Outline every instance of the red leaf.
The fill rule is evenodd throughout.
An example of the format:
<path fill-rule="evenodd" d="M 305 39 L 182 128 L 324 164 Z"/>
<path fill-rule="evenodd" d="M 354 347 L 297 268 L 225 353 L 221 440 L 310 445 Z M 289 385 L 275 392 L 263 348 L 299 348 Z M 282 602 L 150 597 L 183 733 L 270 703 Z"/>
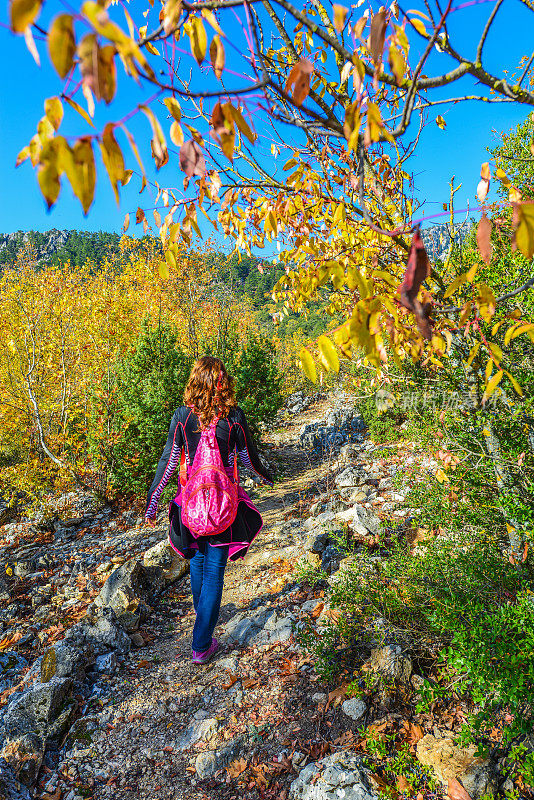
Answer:
<path fill-rule="evenodd" d="M 179 158 L 180 167 L 188 177 L 192 177 L 193 175 L 204 176 L 206 172 L 206 166 L 204 157 L 198 144 L 193 140 L 189 140 L 182 145 L 180 149 Z"/>
<path fill-rule="evenodd" d="M 490 263 L 492 251 L 492 246 L 490 238 L 492 227 L 492 222 L 488 218 L 484 212 L 479 222 L 476 235 L 478 248 L 484 261 L 488 264 Z"/>
<path fill-rule="evenodd" d="M 285 91 L 289 93 L 292 88 L 292 99 L 296 106 L 300 107 L 308 95 L 310 90 L 310 78 L 313 71 L 313 64 L 308 58 L 301 58 L 292 68 L 286 83 Z"/>
<path fill-rule="evenodd" d="M 423 281 L 430 276 L 431 268 L 424 244 L 421 238 L 418 228 L 414 233 L 403 282 L 399 287 L 400 301 L 404 307 L 414 312 L 419 330 L 425 338 L 431 339 L 432 333 L 429 321 L 430 303 L 421 304 L 417 297 L 420 288 Z"/>
<path fill-rule="evenodd" d="M 384 48 L 386 25 L 386 12 L 384 8 L 382 8 L 372 17 L 369 44 L 369 48 L 371 52 L 374 63 L 377 64 L 381 63 Z"/>
<path fill-rule="evenodd" d="M 448 780 L 448 797 L 452 800 L 473 800 L 470 796 L 466 791 L 459 781 L 454 778 Z"/>

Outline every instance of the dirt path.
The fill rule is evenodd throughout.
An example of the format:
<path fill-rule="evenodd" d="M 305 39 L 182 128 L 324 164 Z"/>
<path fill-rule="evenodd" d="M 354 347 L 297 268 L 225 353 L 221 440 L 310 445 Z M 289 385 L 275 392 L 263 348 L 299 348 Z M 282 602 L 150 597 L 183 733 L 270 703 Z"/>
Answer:
<path fill-rule="evenodd" d="M 292 639 L 287 638 L 287 620 L 311 595 L 286 591 L 293 566 L 302 552 L 304 532 L 301 525 L 301 508 L 322 476 L 321 471 L 297 445 L 298 431 L 305 422 L 324 413 L 324 407 L 317 405 L 283 425 L 268 443 L 268 457 L 276 461 L 280 478 L 272 491 L 254 490 L 254 498 L 264 518 L 264 528 L 244 561 L 228 564 L 218 630 L 223 644 L 222 652 L 208 665 L 199 668 L 192 665 L 190 647 L 194 616 L 187 577 L 166 594 L 147 628 L 154 637 L 150 646 L 134 651 L 126 671 L 110 679 L 109 701 L 102 701 L 105 710 L 93 722 L 97 734 L 91 733 L 91 718 L 84 724 L 74 757 L 63 764 L 60 774 L 73 777 L 73 789 L 63 800 L 74 800 L 90 794 L 97 800 L 112 797 L 123 800 L 145 797 L 151 800 L 225 800 L 239 796 L 224 767 L 230 761 L 237 774 L 246 764 L 250 775 L 248 793 L 239 792 L 240 798 L 282 798 L 295 774 L 290 760 L 296 741 L 306 740 L 320 752 L 321 729 L 316 700 L 310 698 L 319 690 L 308 674 L 309 668 Z M 286 620 L 286 641 L 248 646 L 225 642 L 223 626 L 238 614 L 270 614 L 276 608 L 273 619 Z"/>

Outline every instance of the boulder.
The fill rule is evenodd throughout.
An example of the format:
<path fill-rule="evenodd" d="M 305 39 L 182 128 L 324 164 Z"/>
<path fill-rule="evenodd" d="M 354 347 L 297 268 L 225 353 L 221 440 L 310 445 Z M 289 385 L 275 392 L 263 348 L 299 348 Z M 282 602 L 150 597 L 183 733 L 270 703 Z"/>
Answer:
<path fill-rule="evenodd" d="M 1 692 L 17 683 L 23 671 L 28 665 L 26 660 L 13 651 L 5 651 L 0 653 L 0 692 Z"/>
<path fill-rule="evenodd" d="M 60 736 L 66 730 L 73 708 L 71 693 L 73 682 L 71 678 L 65 677 L 52 677 L 49 681 L 28 686 L 22 693 L 14 695 L 6 710 L 2 721 L 8 741 L 13 741 L 27 734 L 36 734 L 42 738 L 47 739 Z"/>
<path fill-rule="evenodd" d="M 472 800 L 478 800 L 483 797 L 493 797 L 496 786 L 495 776 L 490 764 L 490 760 L 475 756 L 476 746 L 472 745 L 465 747 L 455 745 L 453 739 L 454 734 L 446 732 L 443 738 L 437 738 L 429 733 L 417 742 L 416 752 L 417 758 L 421 764 L 432 768 L 437 778 L 446 786 L 449 779 L 459 780 Z"/>
<path fill-rule="evenodd" d="M 122 655 L 127 653 L 131 648 L 131 642 L 127 634 L 117 623 L 117 619 L 112 609 L 100 609 L 92 608 L 84 619 L 77 623 L 68 630 L 62 643 L 71 645 L 75 648 L 86 649 L 89 645 L 96 656 L 112 650 Z"/>
<path fill-rule="evenodd" d="M 344 556 L 344 553 L 337 548 L 334 544 L 329 544 L 322 553 L 321 566 L 322 570 L 328 575 L 332 575 L 337 571 Z"/>
<path fill-rule="evenodd" d="M 308 535 L 304 545 L 304 549 L 305 551 L 321 555 L 327 547 L 331 539 L 329 533 L 320 530 L 318 531 L 314 531 Z"/>
<path fill-rule="evenodd" d="M 96 715 L 87 715 L 75 721 L 69 730 L 65 742 L 65 746 L 67 751 L 74 748 L 85 749 L 93 744 L 100 734 L 102 727 L 99 717 Z"/>
<path fill-rule="evenodd" d="M 275 609 L 271 606 L 262 606 L 254 611 L 242 612 L 237 614 L 229 620 L 223 628 L 224 637 L 227 644 L 240 646 L 248 644 L 252 641 L 263 628 L 269 617 L 275 614 Z"/>
<path fill-rule="evenodd" d="M 371 511 L 357 503 L 356 504 L 336 514 L 336 520 L 340 523 L 346 525 L 352 530 L 359 535 L 375 535 L 379 533 L 381 528 L 381 521 L 379 517 Z"/>
<path fill-rule="evenodd" d="M 172 549 L 166 538 L 152 547 L 144 553 L 143 560 L 143 565 L 147 579 L 153 591 L 165 588 L 170 584 L 186 575 L 189 570 L 189 561 L 185 559 Z"/>
<path fill-rule="evenodd" d="M 360 471 L 353 466 L 349 466 L 336 476 L 335 481 L 335 485 L 339 488 L 354 487 L 360 485 Z"/>
<path fill-rule="evenodd" d="M 215 735 L 219 726 L 217 719 L 209 717 L 208 712 L 204 712 L 200 718 L 191 720 L 176 743 L 176 748 L 180 750 L 185 750 L 197 742 L 201 741 L 207 741 Z"/>
<path fill-rule="evenodd" d="M 402 649 L 399 645 L 386 645 L 386 646 L 373 649 L 371 652 L 371 658 L 366 663 L 367 669 L 375 674 L 379 674 L 388 679 L 401 683 L 405 683 L 409 681 L 412 671 L 412 663 L 410 659 L 403 654 Z"/>
<path fill-rule="evenodd" d="M 216 772 L 240 756 L 244 749 L 246 741 L 246 737 L 240 736 L 235 738 L 223 746 L 215 750 L 202 752 L 197 757 L 195 764 L 196 771 L 199 778 L 204 779 L 212 776 Z"/>
<path fill-rule="evenodd" d="M 94 662 L 94 654 L 90 645 L 80 649 L 61 642 L 50 647 L 43 655 L 39 661 L 39 677 L 41 683 L 48 683 L 52 678 L 71 677 L 81 681 L 85 678 L 85 669 Z M 32 666 L 32 673 L 34 669 Z"/>
<path fill-rule="evenodd" d="M 331 530 L 335 522 L 335 514 L 331 511 L 326 511 L 315 517 L 306 519 L 303 524 L 305 529 L 319 532 L 324 529 Z"/>
<path fill-rule="evenodd" d="M 150 583 L 141 561 L 134 558 L 112 571 L 95 600 L 95 607 L 100 608 L 111 608 L 115 613 L 117 621 L 126 631 L 133 631 L 137 629 L 140 623 L 145 620 L 150 612 L 149 600 L 150 592 Z"/>
<path fill-rule="evenodd" d="M 46 743 L 44 739 L 34 734 L 25 734 L 5 743 L 0 753 L 0 763 L 4 762 L 12 769 L 14 774 L 19 781 L 26 786 L 31 787 L 35 784 L 43 761 Z M 0 798 L 4 798 L 0 793 Z"/>
<path fill-rule="evenodd" d="M 344 701 L 342 705 L 342 711 L 355 722 L 361 722 L 367 711 L 367 706 L 361 699 L 354 697 Z"/>
<path fill-rule="evenodd" d="M 345 800 L 379 800 L 379 796 L 370 786 L 367 770 L 363 767 L 361 758 L 349 752 L 338 752 L 319 761 L 307 765 L 300 773 L 297 779 L 290 785 L 290 800 Z"/>
<path fill-rule="evenodd" d="M 30 794 L 28 790 L 18 779 L 14 771 L 9 764 L 4 758 L 0 758 L 0 797 L 3 800 L 31 800 Z"/>

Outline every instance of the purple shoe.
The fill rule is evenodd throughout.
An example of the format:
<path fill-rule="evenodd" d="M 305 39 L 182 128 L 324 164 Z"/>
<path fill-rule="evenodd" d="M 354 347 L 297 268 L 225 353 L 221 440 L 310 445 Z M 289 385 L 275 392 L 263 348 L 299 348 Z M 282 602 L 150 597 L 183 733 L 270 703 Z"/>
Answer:
<path fill-rule="evenodd" d="M 219 648 L 219 644 L 216 638 L 212 638 L 211 646 L 206 650 L 202 652 L 198 652 L 193 650 L 193 656 L 192 660 L 194 664 L 204 664 L 208 662 L 214 654 Z"/>

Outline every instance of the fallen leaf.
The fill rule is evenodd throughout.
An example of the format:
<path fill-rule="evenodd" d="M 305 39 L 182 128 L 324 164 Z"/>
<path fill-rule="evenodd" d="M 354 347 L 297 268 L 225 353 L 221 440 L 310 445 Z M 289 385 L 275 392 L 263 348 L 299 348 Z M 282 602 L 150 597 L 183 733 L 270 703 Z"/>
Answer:
<path fill-rule="evenodd" d="M 472 800 L 471 796 L 468 794 L 460 782 L 457 779 L 453 778 L 448 780 L 448 797 L 452 800 Z"/>
<path fill-rule="evenodd" d="M 242 758 L 232 761 L 226 768 L 228 774 L 230 778 L 235 778 L 242 774 L 247 768 L 248 763 L 242 756 Z"/>

